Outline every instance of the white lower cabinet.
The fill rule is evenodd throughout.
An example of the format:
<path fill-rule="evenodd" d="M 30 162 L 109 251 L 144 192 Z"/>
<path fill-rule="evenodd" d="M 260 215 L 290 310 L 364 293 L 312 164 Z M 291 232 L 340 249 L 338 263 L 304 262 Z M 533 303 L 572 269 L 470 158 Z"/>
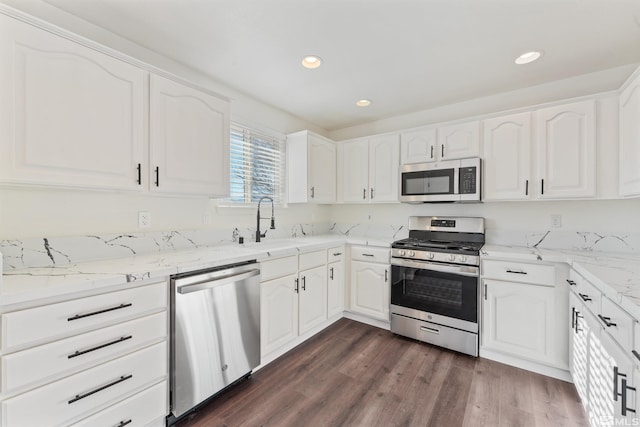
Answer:
<path fill-rule="evenodd" d="M 356 313 L 365 315 L 380 320 L 389 321 L 390 287 L 389 281 L 390 273 L 390 268 L 388 264 L 380 264 L 368 262 L 356 261 L 351 261 L 351 297 L 350 310 Z"/>
<path fill-rule="evenodd" d="M 260 297 L 261 299 L 261 354 L 264 355 L 271 353 L 292 341 L 298 336 L 298 311 L 297 274 L 293 274 L 261 283 Z"/>
<path fill-rule="evenodd" d="M 328 318 L 338 315 L 343 313 L 344 307 L 344 278 L 345 272 L 344 265 L 344 261 L 339 261 L 328 264 L 327 299 L 327 314 Z"/>
<path fill-rule="evenodd" d="M 561 273 L 561 267 L 549 264 L 499 259 L 482 259 L 482 295 L 481 356 L 495 359 L 520 366 L 547 374 L 566 377 L 569 366 L 568 355 L 568 338 L 566 332 L 568 300 L 567 284 L 556 279 Z M 522 366 L 516 361 L 523 361 Z"/>
<path fill-rule="evenodd" d="M 303 334 L 324 322 L 327 318 L 327 272 L 326 265 L 324 264 L 315 268 L 299 272 L 299 303 L 298 308 L 299 312 L 298 316 L 299 334 Z"/>
<path fill-rule="evenodd" d="M 0 354 L 1 381 L 0 426 L 6 427 L 19 426 L 67 425 L 79 422 L 83 425 L 116 425 L 123 423 L 134 425 L 147 425 L 160 422 L 168 413 L 167 397 L 168 362 L 167 281 L 102 294 L 3 314 L 2 342 L 17 344 L 21 346 L 6 345 Z M 144 402 L 133 404 L 124 403 L 129 401 Z M 104 418 L 99 413 L 111 415 Z"/>

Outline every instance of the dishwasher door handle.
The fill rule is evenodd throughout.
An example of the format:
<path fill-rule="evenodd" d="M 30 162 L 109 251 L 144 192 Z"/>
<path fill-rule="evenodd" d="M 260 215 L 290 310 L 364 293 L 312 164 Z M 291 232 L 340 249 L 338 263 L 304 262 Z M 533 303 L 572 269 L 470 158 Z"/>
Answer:
<path fill-rule="evenodd" d="M 247 272 L 239 274 L 232 274 L 215 278 L 216 279 L 207 279 L 187 285 L 179 287 L 175 290 L 180 294 L 186 294 L 209 289 L 235 282 L 240 281 L 256 276 L 260 275 L 260 269 L 254 269 Z"/>

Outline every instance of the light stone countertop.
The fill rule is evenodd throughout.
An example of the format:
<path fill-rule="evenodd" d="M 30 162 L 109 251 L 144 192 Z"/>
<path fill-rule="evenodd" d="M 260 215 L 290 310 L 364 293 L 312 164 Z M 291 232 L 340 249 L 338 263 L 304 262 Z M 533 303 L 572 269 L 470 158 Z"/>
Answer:
<path fill-rule="evenodd" d="M 264 261 L 269 259 L 329 248 L 333 246 L 344 244 L 365 245 L 390 247 L 392 240 L 374 239 L 337 235 L 320 235 L 310 237 L 268 240 L 258 243 L 212 246 L 189 250 L 170 251 L 149 255 L 139 255 L 115 259 L 65 264 L 52 267 L 29 268 L 4 272 L 0 286 L 0 310 L 9 310 L 29 304 L 48 303 L 61 297 L 113 287 L 125 284 L 147 283 L 155 279 L 164 280 L 170 275 L 199 270 L 251 260 Z"/>
<path fill-rule="evenodd" d="M 595 252 L 542 249 L 513 246 L 505 246 L 485 245 L 481 251 L 481 257 L 491 257 L 533 262 L 537 261 L 566 263 L 594 285 L 606 296 L 619 305 L 640 322 L 640 254 Z"/>

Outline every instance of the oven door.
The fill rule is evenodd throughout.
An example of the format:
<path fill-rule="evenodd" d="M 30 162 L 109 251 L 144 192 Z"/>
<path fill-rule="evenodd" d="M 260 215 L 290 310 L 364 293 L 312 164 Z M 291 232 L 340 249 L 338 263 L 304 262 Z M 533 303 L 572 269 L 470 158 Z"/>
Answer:
<path fill-rule="evenodd" d="M 406 165 L 402 167 L 400 178 L 400 189 L 401 193 L 400 198 L 400 202 L 427 202 L 450 201 L 460 201 L 459 188 L 459 172 L 460 161 L 448 161 L 447 162 L 416 164 Z"/>
<path fill-rule="evenodd" d="M 477 333 L 478 313 L 479 267 L 450 265 L 402 259 L 392 259 L 391 305 L 398 308 L 399 314 L 406 315 Z"/>

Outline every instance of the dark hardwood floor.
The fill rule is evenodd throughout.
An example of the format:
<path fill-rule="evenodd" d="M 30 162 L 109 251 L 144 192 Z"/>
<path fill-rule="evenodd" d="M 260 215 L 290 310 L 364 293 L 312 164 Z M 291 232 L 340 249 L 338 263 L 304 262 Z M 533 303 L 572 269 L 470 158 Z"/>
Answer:
<path fill-rule="evenodd" d="M 441 427 L 474 426 L 588 426 L 587 421 L 575 389 L 571 384 L 484 359 L 470 357 L 391 334 L 387 331 L 346 319 L 342 319 L 327 329 L 257 372 L 249 379 L 239 384 L 176 425 L 180 427 L 233 426 L 433 426 Z"/>

